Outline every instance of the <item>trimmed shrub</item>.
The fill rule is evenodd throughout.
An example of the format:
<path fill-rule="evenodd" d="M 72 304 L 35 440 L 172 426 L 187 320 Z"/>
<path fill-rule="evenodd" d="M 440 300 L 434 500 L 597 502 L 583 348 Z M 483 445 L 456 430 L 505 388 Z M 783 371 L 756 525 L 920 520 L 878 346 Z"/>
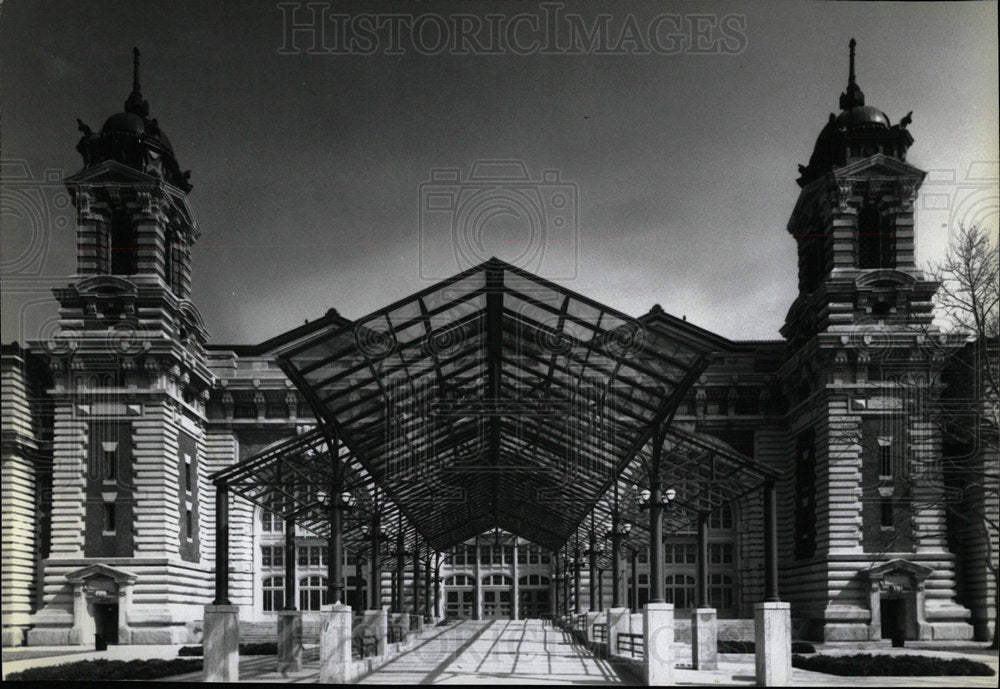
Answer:
<path fill-rule="evenodd" d="M 149 680 L 173 676 L 202 670 L 202 661 L 198 659 L 176 659 L 165 659 L 135 660 L 129 661 L 101 659 L 80 661 L 54 666 L 32 668 L 8 675 L 6 679 L 16 681 L 87 680 Z"/>
<path fill-rule="evenodd" d="M 751 641 L 729 640 L 723 640 L 719 639 L 717 645 L 717 649 L 718 653 L 740 654 L 751 654 L 755 652 L 755 644 Z"/>
<path fill-rule="evenodd" d="M 239 655 L 255 656 L 260 655 L 277 655 L 277 646 L 276 642 L 258 642 L 254 643 L 248 642 L 239 644 Z M 184 646 L 178 650 L 178 656 L 203 656 L 203 646 L 199 645 L 195 646 Z"/>
<path fill-rule="evenodd" d="M 900 654 L 855 654 L 853 655 L 819 655 L 808 657 L 793 655 L 792 661 L 793 667 L 818 672 L 843 676 L 993 676 L 994 670 L 984 663 L 963 658 L 945 658 L 929 656 Z"/>
<path fill-rule="evenodd" d="M 755 642 L 751 641 L 727 640 L 719 640 L 717 649 L 719 653 L 744 654 L 751 654 L 755 653 Z M 792 653 L 815 653 L 816 649 L 811 643 L 800 641 L 792 641 L 791 648 Z"/>

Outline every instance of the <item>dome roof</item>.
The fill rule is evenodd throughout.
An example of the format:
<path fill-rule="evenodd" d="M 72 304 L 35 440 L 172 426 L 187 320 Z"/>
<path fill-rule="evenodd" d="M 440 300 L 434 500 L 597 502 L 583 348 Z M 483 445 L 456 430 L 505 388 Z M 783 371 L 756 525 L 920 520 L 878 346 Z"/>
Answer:
<path fill-rule="evenodd" d="M 173 149 L 169 139 L 159 127 L 155 119 L 151 120 L 131 112 L 122 112 L 113 115 L 107 119 L 100 131 L 101 136 L 108 134 L 123 133 L 131 135 L 144 140 L 144 142 L 156 144 L 173 154 Z"/>
<path fill-rule="evenodd" d="M 835 121 L 837 129 L 846 130 L 851 130 L 881 128 L 888 129 L 890 125 L 889 120 L 885 113 L 872 106 L 860 105 L 842 111 Z"/>
<path fill-rule="evenodd" d="M 123 132 L 139 136 L 143 134 L 145 130 L 145 123 L 142 117 L 132 113 L 122 112 L 113 115 L 107 119 L 101 129 L 101 134 L 116 132 Z"/>

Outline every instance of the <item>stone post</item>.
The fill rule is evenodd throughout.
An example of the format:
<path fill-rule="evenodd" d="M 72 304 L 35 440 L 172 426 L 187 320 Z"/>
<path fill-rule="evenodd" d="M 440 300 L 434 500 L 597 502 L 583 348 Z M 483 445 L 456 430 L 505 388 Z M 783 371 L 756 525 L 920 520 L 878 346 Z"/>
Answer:
<path fill-rule="evenodd" d="M 718 668 L 717 657 L 718 649 L 717 612 L 715 608 L 699 607 L 694 611 L 691 621 L 692 655 L 692 665 L 694 670 L 714 670 Z"/>
<path fill-rule="evenodd" d="M 604 616 L 598 611 L 590 611 L 585 614 L 585 640 L 589 643 L 594 641 L 594 625 L 600 621 L 600 618 Z"/>
<path fill-rule="evenodd" d="M 755 605 L 755 657 L 757 686 L 784 686 L 790 683 L 791 675 L 791 629 L 790 602 L 763 602 Z"/>
<path fill-rule="evenodd" d="M 630 626 L 629 609 L 621 607 L 612 607 L 606 612 L 607 628 L 607 649 L 609 657 L 617 654 L 617 638 L 620 633 L 630 633 Z"/>
<path fill-rule="evenodd" d="M 280 673 L 297 672 L 301 670 L 302 664 L 302 611 L 290 610 L 283 610 L 278 612 L 277 629 L 277 668 Z"/>
<path fill-rule="evenodd" d="M 388 614 L 385 608 L 374 610 L 366 610 L 364 613 L 364 623 L 363 628 L 366 633 L 374 635 L 376 639 L 376 655 L 383 656 L 386 654 L 386 648 L 388 633 Z"/>
<path fill-rule="evenodd" d="M 647 685 L 652 686 L 662 685 L 667 686 L 674 684 L 673 652 L 674 630 L 674 606 L 670 603 L 648 603 L 644 609 L 643 628 Z"/>
<path fill-rule="evenodd" d="M 204 682 L 238 682 L 239 657 L 238 652 L 239 639 L 238 620 L 238 607 L 233 605 L 205 605 L 203 629 Z"/>
<path fill-rule="evenodd" d="M 344 604 L 336 603 L 328 610 L 321 612 L 321 628 L 319 668 L 319 684 L 344 684 L 353 680 L 350 674 L 352 663 L 352 609 Z"/>

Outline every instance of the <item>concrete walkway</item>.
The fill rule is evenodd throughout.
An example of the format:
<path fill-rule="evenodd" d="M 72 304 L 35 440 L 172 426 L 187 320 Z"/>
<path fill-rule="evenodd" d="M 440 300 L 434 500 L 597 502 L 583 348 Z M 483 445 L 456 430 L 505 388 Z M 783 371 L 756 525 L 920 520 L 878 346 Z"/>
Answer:
<path fill-rule="evenodd" d="M 577 644 L 565 632 L 539 620 L 516 621 L 464 621 L 451 626 L 442 633 L 359 680 L 362 684 L 470 684 L 474 683 L 555 684 L 623 684 L 622 680 L 608 662 L 596 658 L 585 648 Z"/>

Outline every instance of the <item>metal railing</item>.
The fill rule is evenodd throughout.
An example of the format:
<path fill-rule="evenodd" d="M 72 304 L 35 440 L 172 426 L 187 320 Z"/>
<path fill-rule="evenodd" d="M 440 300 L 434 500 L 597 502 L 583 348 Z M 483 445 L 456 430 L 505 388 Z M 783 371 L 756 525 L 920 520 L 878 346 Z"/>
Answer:
<path fill-rule="evenodd" d="M 372 656 L 377 655 L 377 637 L 373 635 L 366 635 L 362 636 L 352 636 L 352 653 L 362 659 Z"/>
<path fill-rule="evenodd" d="M 606 623 L 595 623 L 592 627 L 593 642 L 607 643 L 608 639 L 608 627 Z"/>
<path fill-rule="evenodd" d="M 391 625 L 388 629 L 388 636 L 387 643 L 398 643 L 404 641 L 406 637 L 406 632 L 401 625 Z"/>
<path fill-rule="evenodd" d="M 619 655 L 623 655 L 627 652 L 633 657 L 644 657 L 644 642 L 642 634 L 620 633 L 617 636 L 617 651 Z"/>

